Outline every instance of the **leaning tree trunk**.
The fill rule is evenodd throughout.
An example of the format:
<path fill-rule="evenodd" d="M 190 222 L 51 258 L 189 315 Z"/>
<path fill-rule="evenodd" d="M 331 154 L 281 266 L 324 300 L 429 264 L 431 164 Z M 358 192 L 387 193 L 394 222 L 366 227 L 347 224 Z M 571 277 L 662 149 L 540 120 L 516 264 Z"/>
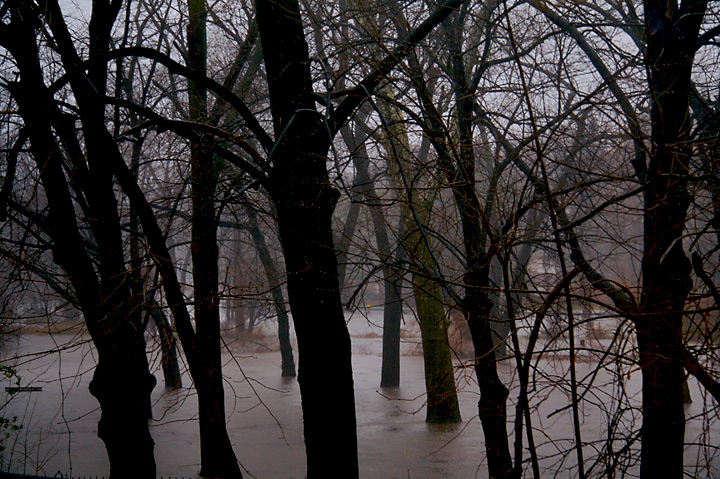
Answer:
<path fill-rule="evenodd" d="M 458 149 L 455 164 L 451 164 L 449 151 L 443 151 L 441 141 L 435 141 L 441 163 L 450 177 L 455 200 L 461 220 L 466 263 L 466 270 L 463 277 L 465 295 L 464 302 L 464 311 L 471 334 L 475 353 L 475 369 L 480 391 L 478 410 L 483 429 L 490 477 L 498 479 L 512 477 L 513 467 L 507 430 L 507 406 L 508 390 L 499 378 L 490 315 L 493 305 L 489 295 L 491 288 L 489 276 L 491 260 L 485 249 L 489 234 L 488 211 L 483 211 L 475 185 L 475 164 L 474 143 L 472 134 L 474 115 L 473 95 L 470 91 L 462 49 L 463 16 L 453 22 L 449 19 L 444 24 L 447 29 L 450 51 L 451 77 L 456 102 L 455 117 L 458 130 Z"/>
<path fill-rule="evenodd" d="M 173 330 L 169 321 L 162 308 L 153 298 L 154 292 L 150 291 L 145 294 L 147 311 L 157 330 L 160 341 L 161 351 L 161 366 L 163 373 L 164 381 L 166 389 L 173 389 L 182 388 L 182 377 L 179 366 L 176 342 Z"/>
<path fill-rule="evenodd" d="M 388 155 L 388 169 L 395 184 L 404 197 L 401 206 L 405 232 L 401 241 L 412 267 L 411 279 L 422 339 L 427 401 L 426 422 L 439 423 L 461 421 L 452 361 L 452 353 L 449 342 L 447 312 L 441 289 L 438 267 L 427 232 L 430 224 L 430 216 L 439 186 L 433 179 L 419 189 L 407 179 L 418 176 L 417 167 L 409 158 L 411 154 L 406 130 L 399 110 L 386 102 L 379 102 L 379 108 L 389 131 L 384 145 Z M 382 89 L 384 97 L 393 98 L 393 90 L 389 86 Z M 417 164 L 423 163 L 422 158 Z"/>
<path fill-rule="evenodd" d="M 264 236 L 260 228 L 256 212 L 248 205 L 246 209 L 248 215 L 249 225 L 248 229 L 267 278 L 278 320 L 278 336 L 281 354 L 281 377 L 296 377 L 296 369 L 290 336 L 290 321 L 282 290 L 280 274 L 273 259 Z"/>
<path fill-rule="evenodd" d="M 402 316 L 402 274 L 396 266 L 404 257 L 404 249 L 400 247 L 395 249 L 398 257 L 394 257 L 382 204 L 369 173 L 370 162 L 366 146 L 359 133 L 346 126 L 340 131 L 350 151 L 356 171 L 353 189 L 368 206 L 371 217 L 377 245 L 378 257 L 382 267 L 384 292 L 383 327 L 383 339 L 380 387 L 398 387 L 400 383 L 400 339 Z M 341 263 L 340 281 L 343 285 L 343 267 Z M 354 202 L 351 207 L 362 204 Z M 349 212 L 348 221 L 352 218 Z"/>

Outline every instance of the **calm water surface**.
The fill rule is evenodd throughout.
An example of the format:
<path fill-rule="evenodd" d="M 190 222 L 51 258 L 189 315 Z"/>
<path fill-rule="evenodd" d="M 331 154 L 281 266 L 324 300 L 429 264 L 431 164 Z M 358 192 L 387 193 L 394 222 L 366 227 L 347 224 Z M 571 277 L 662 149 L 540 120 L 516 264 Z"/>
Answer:
<path fill-rule="evenodd" d="M 478 391 L 470 370 L 458 365 L 457 375 L 463 422 L 449 427 L 425 424 L 423 365 L 421 356 L 409 355 L 419 349 L 413 331 L 407 332 L 401 360 L 402 386 L 395 390 L 380 390 L 379 381 L 381 338 L 376 337 L 377 327 L 356 316 L 349 323 L 354 336 L 353 344 L 361 476 L 365 478 L 486 478 L 486 469 L 482 431 L 477 415 Z M 16 416 L 24 428 L 8 440 L 2 470 L 53 475 L 57 472 L 79 476 L 99 476 L 109 474 L 105 450 L 96 433 L 99 409 L 88 388 L 95 362 L 94 350 L 85 337 L 65 333 L 53 335 L 26 335 L 8 350 L 5 364 L 14 364 L 22 377 L 22 385 L 43 387 L 41 392 L 17 393 L 1 412 L 6 417 Z M 231 343 L 225 354 L 226 394 L 229 432 L 238 457 L 249 478 L 304 478 L 305 464 L 299 392 L 297 382 L 280 378 L 280 357 L 278 352 L 247 353 Z M 152 357 L 159 386 L 155 389 L 151 431 L 156 444 L 158 475 L 196 477 L 199 466 L 197 404 L 192 389 L 164 391 L 157 357 Z M 548 387 L 566 375 L 561 371 L 534 395 L 536 438 L 548 478 L 563 469 L 562 477 L 572 477 L 573 454 L 563 454 L 573 446 L 570 411 L 564 408 L 570 401 L 562 388 Z M 612 378 L 599 379 L 596 387 L 588 391 L 590 401 L 583 409 L 583 438 L 589 442 L 603 437 L 612 401 L 607 393 L 615 387 Z M 688 435 L 720 445 L 720 432 L 716 414 L 712 425 L 697 419 L 688 426 Z M 720 460 L 705 448 L 688 448 L 686 463 L 700 465 L 706 462 L 709 475 L 720 472 Z M 707 404 L 693 380 L 690 385 L 695 401 L 688 410 L 688 416 L 699 414 Z M 629 395 L 637 398 L 640 374 L 631 372 L 624 386 Z M 511 364 L 499 365 L 507 385 L 513 381 Z M 640 425 L 631 412 L 623 417 L 629 430 Z M 578 364 L 579 377 L 589 374 L 592 364 Z M 510 392 L 509 419 L 513 417 L 516 393 Z M 328 378 L 327 400 L 332 400 L 332 378 Z M 590 457 L 593 446 L 586 446 Z"/>

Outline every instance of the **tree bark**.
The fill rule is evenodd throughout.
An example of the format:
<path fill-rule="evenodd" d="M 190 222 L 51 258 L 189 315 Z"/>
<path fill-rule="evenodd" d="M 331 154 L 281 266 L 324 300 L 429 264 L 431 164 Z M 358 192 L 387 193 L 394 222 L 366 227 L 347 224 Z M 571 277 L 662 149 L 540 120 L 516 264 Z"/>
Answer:
<path fill-rule="evenodd" d="M 263 47 L 276 140 L 272 156 L 271 193 L 275 206 L 288 277 L 288 292 L 299 349 L 299 381 L 302 403 L 308 479 L 344 477 L 352 479 L 359 476 L 357 450 L 356 420 L 351 358 L 351 344 L 341 304 L 336 258 L 331 230 L 331 218 L 339 193 L 330 184 L 325 162 L 330 145 L 330 138 L 322 117 L 315 109 L 310 78 L 308 49 L 304 36 L 298 3 L 294 0 L 256 0 L 258 23 Z"/>
<path fill-rule="evenodd" d="M 454 165 L 449 164 L 449 152 L 438 151 L 442 161 L 447 161 L 446 169 L 450 177 L 456 204 L 461 218 L 466 265 L 463 281 L 465 290 L 464 311 L 471 334 L 475 352 L 475 370 L 479 385 L 481 397 L 478 403 L 479 414 L 484 432 L 489 476 L 493 478 L 510 478 L 513 473 L 513 465 L 510 453 L 507 429 L 507 405 L 508 390 L 498 376 L 494 344 L 490 322 L 490 312 L 493 306 L 488 294 L 491 289 L 489 278 L 490 258 L 485 249 L 489 234 L 486 213 L 481 206 L 475 187 L 475 158 L 472 131 L 474 114 L 473 94 L 468 87 L 470 83 L 467 77 L 462 49 L 463 16 L 461 12 L 453 23 L 450 16 L 447 22 L 450 53 L 451 77 L 456 102 L 455 117 L 458 128 L 458 154 Z"/>
<path fill-rule="evenodd" d="M 460 422 L 461 418 L 455 382 L 451 351 L 449 345 L 447 332 L 448 320 L 440 288 L 434 280 L 426 277 L 424 273 L 416 272 L 413 276 L 413 289 L 421 331 L 427 399 L 427 407 L 426 422 L 433 423 L 445 423 Z"/>
<path fill-rule="evenodd" d="M 213 156 L 201 142 L 191 143 L 192 221 L 191 230 L 192 244 L 194 308 L 196 329 L 196 344 L 201 356 L 204 370 L 202 375 L 194 377 L 198 398 L 200 431 L 201 475 L 210 478 L 243 478 L 227 432 L 226 424 L 222 370 L 218 284 L 219 280 L 216 212 L 214 203 L 217 180 Z M 205 76 L 207 67 L 206 8 L 204 0 L 189 0 L 188 5 L 188 68 Z M 188 81 L 189 117 L 191 121 L 202 123 L 207 121 L 207 93 L 205 87 L 194 81 Z"/>
<path fill-rule="evenodd" d="M 359 133 L 347 126 L 340 131 L 350 151 L 356 171 L 353 188 L 368 206 L 372 221 L 377 245 L 378 258 L 382 265 L 384 293 L 383 326 L 383 342 L 380 387 L 398 387 L 400 383 L 400 336 L 402 316 L 402 274 L 393 263 L 400 263 L 394 258 L 387 229 L 387 225 L 382 205 L 369 174 L 369 166 L 370 162 L 365 144 L 361 139 Z M 404 254 L 404 249 L 398 246 L 396 254 Z M 343 274 L 340 275 L 342 285 Z"/>
<path fill-rule="evenodd" d="M 685 0 L 680 7 L 673 2 L 658 0 L 645 0 L 645 24 L 647 43 L 646 59 L 651 105 L 651 138 L 652 146 L 645 193 L 644 248 L 642 262 L 642 294 L 639 315 L 635 318 L 640 364 L 643 376 L 643 416 L 640 478 L 645 479 L 661 477 L 682 479 L 685 423 L 682 391 L 684 379 L 683 367 L 680 361 L 682 346 L 682 321 L 685 302 L 692 286 L 690 261 L 684 250 L 682 240 L 690 199 L 687 183 L 691 153 L 689 104 L 690 80 L 699 31 L 707 5 L 706 0 Z"/>
<path fill-rule="evenodd" d="M 182 376 L 180 372 L 176 342 L 172 327 L 161 306 L 151 298 L 152 293 L 147 293 L 146 298 L 148 312 L 156 327 L 160 338 L 161 352 L 161 365 L 163 372 L 164 381 L 166 389 L 173 389 L 182 388 Z"/>
<path fill-rule="evenodd" d="M 415 180 L 411 184 L 406 178 L 418 176 L 417 165 L 412 162 L 407 135 L 400 112 L 386 101 L 378 104 L 388 132 L 385 148 L 387 152 L 390 175 L 404 197 L 401 206 L 405 232 L 401 241 L 411 264 L 411 279 L 423 346 L 427 400 L 427 410 L 426 421 L 431 423 L 460 422 L 461 418 L 454 376 L 451 351 L 447 332 L 448 322 L 446 307 L 441 288 L 438 267 L 427 232 L 430 228 L 430 216 L 439 186 L 435 180 L 429 180 L 420 187 L 416 187 Z M 393 90 L 388 86 L 381 90 L 385 98 L 393 98 Z"/>
<path fill-rule="evenodd" d="M 108 453 L 111 476 L 155 478 L 154 443 L 150 435 L 147 421 L 151 416 L 150 394 L 156 381 L 149 371 L 141 325 L 134 312 L 140 305 L 138 298 L 131 297 L 129 274 L 125 268 L 118 212 L 108 165 L 100 160 L 107 132 L 102 120 L 98 122 L 97 115 L 103 115 L 104 110 L 92 101 L 97 91 L 88 92 L 86 78 L 79 80 L 75 70 L 69 69 L 73 91 L 80 105 L 81 118 L 86 135 L 87 163 L 75 135 L 63 136 L 68 131 L 50 93 L 43 82 L 44 76 L 39 63 L 34 20 L 40 12 L 30 10 L 29 4 L 11 5 L 11 23 L 0 26 L 0 43 L 14 56 L 20 76 L 18 81 L 7 86 L 15 100 L 29 136 L 31 153 L 36 163 L 49 208 L 47 219 L 42 226 L 53 241 L 53 260 L 64 269 L 71 281 L 99 358 L 89 389 L 99 402 L 102 409 L 97 435 L 104 441 Z M 64 148 L 76 166 L 75 189 L 88 199 L 89 226 L 97 248 L 99 262 L 97 274 L 79 227 L 63 166 L 62 149 L 53 131 L 61 135 Z M 108 5 L 98 7 L 101 12 L 93 15 L 91 58 L 102 54 L 115 11 Z M 75 59 L 75 52 L 56 4 L 49 4 L 51 22 L 63 60 Z M 87 73 L 104 92 L 106 68 L 97 66 Z M 86 182 L 91 171 L 93 183 Z"/>
<path fill-rule="evenodd" d="M 257 215 L 249 205 L 246 209 L 248 214 L 249 226 L 249 232 L 252 238 L 259 257 L 265 271 L 273 300 L 273 304 L 278 318 L 278 336 L 281 354 L 281 373 L 282 377 L 296 377 L 296 369 L 290 337 L 290 320 L 283 296 L 280 278 L 280 274 L 271 255 L 263 234 L 258 223 Z"/>

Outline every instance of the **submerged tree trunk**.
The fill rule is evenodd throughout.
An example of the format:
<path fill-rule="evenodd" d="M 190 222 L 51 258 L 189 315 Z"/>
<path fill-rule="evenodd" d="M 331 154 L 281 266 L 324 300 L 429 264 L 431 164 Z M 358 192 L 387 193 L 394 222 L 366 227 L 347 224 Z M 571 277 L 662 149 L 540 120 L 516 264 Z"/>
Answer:
<path fill-rule="evenodd" d="M 488 213 L 482 208 L 475 185 L 475 159 L 472 129 L 474 117 L 473 92 L 470 91 L 462 49 L 463 15 L 459 14 L 452 23 L 449 18 L 445 25 L 448 30 L 450 52 L 451 76 L 456 103 L 455 118 L 458 130 L 458 149 L 455 164 L 451 164 L 449 152 L 438 149 L 438 153 L 451 181 L 453 193 L 461 221 L 466 262 L 466 270 L 463 277 L 464 287 L 464 311 L 471 334 L 475 353 L 475 370 L 481 396 L 477 406 L 484 433 L 489 476 L 498 479 L 512 477 L 513 465 L 510 453 L 507 429 L 507 406 L 508 390 L 499 378 L 490 316 L 493 305 L 489 297 L 491 286 L 489 278 L 491 260 L 485 249 L 490 235 Z M 438 147 L 443 143 L 435 142 Z"/>
<path fill-rule="evenodd" d="M 383 324 L 383 340 L 381 374 L 381 387 L 398 387 L 400 383 L 400 332 L 402 317 L 402 274 L 394 264 L 402 262 L 394 257 L 388 233 L 387 226 L 382 204 L 369 173 L 369 166 L 370 162 L 364 142 L 360 137 L 359 133 L 346 126 L 340 131 L 350 151 L 356 171 L 353 188 L 366 203 L 372 220 L 377 246 L 379 260 L 382 266 L 384 293 Z M 398 246 L 397 255 L 404 253 L 404 249 Z M 340 278 L 342 286 L 343 271 L 342 264 Z M 352 207 L 361 203 L 353 203 Z M 352 215 L 348 214 L 349 220 Z"/>
<path fill-rule="evenodd" d="M 448 138 L 442 117 L 433 103 L 432 96 L 416 62 L 412 65 L 413 75 L 425 116 L 424 131 L 437 152 L 439 165 L 450 183 L 462 226 L 462 237 L 466 263 L 463 278 L 464 297 L 460 306 L 469 326 L 475 354 L 474 367 L 480 390 L 478 410 L 484 434 L 489 476 L 493 478 L 511 478 L 513 471 L 507 429 L 507 406 L 508 390 L 499 378 L 497 369 L 495 345 L 491 324 L 490 273 L 491 256 L 487 254 L 486 248 L 490 234 L 488 205 L 482 208 L 475 185 L 475 160 L 473 134 L 474 116 L 474 93 L 470 90 L 462 47 L 465 14 L 461 12 L 445 21 L 449 51 L 448 70 L 456 103 L 454 114 L 454 122 L 457 129 L 456 138 Z M 452 149 L 447 145 L 453 139 L 456 143 Z"/>
<path fill-rule="evenodd" d="M 198 399 L 200 429 L 201 475 L 212 478 L 242 478 L 241 472 L 227 433 L 225 412 L 221 354 L 218 284 L 219 280 L 216 212 L 214 203 L 217 180 L 214 157 L 201 142 L 193 142 L 191 146 L 192 220 L 191 232 L 192 244 L 194 308 L 198 351 L 202 357 L 203 373 L 194 378 Z M 206 75 L 207 51 L 206 28 L 206 8 L 204 0 L 189 0 L 188 5 L 188 67 L 197 72 Z M 193 81 L 188 81 L 189 113 L 190 120 L 202 123 L 208 120 L 206 88 Z"/>
<path fill-rule="evenodd" d="M 385 290 L 385 296 L 383 330 L 383 342 L 380 387 L 387 388 L 395 388 L 400 386 L 400 348 L 402 313 L 402 300 L 397 279 L 391 278 L 385 280 L 384 288 Z"/>
<path fill-rule="evenodd" d="M 98 361 L 89 390 L 101 405 L 101 418 L 98 424 L 98 436 L 105 443 L 110 464 L 110 477 L 140 477 L 155 478 L 154 443 L 148 429 L 148 420 L 152 419 L 150 399 L 150 395 L 156 383 L 155 377 L 149 371 L 144 339 L 133 326 L 126 322 L 125 334 L 110 333 L 94 340 L 98 353 Z M 134 461 L 127 461 L 130 456 Z"/>
<path fill-rule="evenodd" d="M 302 402 L 308 479 L 341 477 L 350 479 L 359 477 L 357 450 L 356 423 L 350 340 L 342 309 L 337 272 L 337 264 L 331 230 L 331 219 L 339 193 L 330 184 L 325 162 L 330 145 L 330 139 L 322 117 L 315 109 L 309 69 L 310 64 L 298 5 L 295 0 L 257 0 L 256 6 L 268 80 L 276 140 L 272 158 L 272 198 L 275 205 L 287 271 L 288 292 L 298 344 L 299 356 L 299 382 Z"/>
<path fill-rule="evenodd" d="M 452 353 L 448 336 L 448 312 L 437 276 L 434 272 L 436 261 L 432 254 L 427 238 L 421 231 L 428 223 L 422 219 L 418 225 L 405 215 L 407 233 L 403 245 L 410 261 L 413 265 L 411 271 L 411 280 L 421 334 L 425 372 L 425 378 L 427 398 L 427 410 L 426 421 L 433 423 L 448 423 L 461 421 L 461 417 L 457 395 L 452 358 Z M 429 208 L 429 204 L 417 203 Z"/>
<path fill-rule="evenodd" d="M 427 422 L 438 423 L 461 421 L 448 334 L 448 320 L 446 307 L 441 288 L 438 267 L 428 236 L 432 207 L 437 195 L 434 180 L 427 180 L 429 184 L 417 185 L 407 179 L 417 175 L 416 166 L 408 157 L 411 153 L 402 117 L 398 109 L 385 102 L 380 102 L 379 107 L 389 131 L 385 146 L 388 156 L 388 168 L 393 179 L 403 196 L 402 211 L 405 233 L 401 241 L 411 265 L 412 283 L 422 341 L 427 399 Z M 393 98 L 393 90 L 386 86 L 382 91 L 385 98 Z"/>
<path fill-rule="evenodd" d="M 324 196 L 325 205 L 313 204 L 319 210 L 309 211 L 301 205 L 279 204 L 292 198 L 275 198 L 288 273 L 288 289 L 299 349 L 299 380 L 303 410 L 305 439 L 308 467 L 308 477 L 358 477 L 356 428 L 350 340 L 340 301 L 335 258 L 330 230 L 330 214 L 334 201 L 329 191 Z M 305 185 L 294 185 L 293 202 L 303 197 L 311 201 L 307 193 L 298 195 Z"/>
<path fill-rule="evenodd" d="M 87 91 L 87 78 L 79 78 L 76 71 L 70 72 L 72 86 L 81 108 L 81 117 L 86 134 L 87 159 L 73 131 L 61 116 L 51 94 L 43 83 L 44 75 L 39 62 L 35 31 L 37 18 L 46 12 L 33 11 L 31 5 L 17 3 L 10 6 L 11 23 L 0 26 L 0 42 L 14 58 L 19 72 L 19 80 L 7 86 L 16 102 L 30 141 L 30 147 L 49 206 L 46 220 L 41 226 L 53 242 L 53 260 L 68 274 L 98 354 L 98 362 L 89 390 L 100 402 L 101 412 L 98 435 L 106 445 L 112 477 L 155 478 L 154 443 L 149 433 L 148 420 L 151 416 L 150 394 L 156 382 L 149 371 L 141 325 L 135 312 L 140 300 L 130 296 L 130 279 L 124 263 L 119 217 L 108 165 L 100 160 L 104 137 L 95 135 L 104 131 L 104 122 L 96 119 L 103 114 L 102 104 L 93 104 L 95 91 Z M 80 230 L 60 151 L 66 151 L 77 167 L 73 187 L 87 197 L 86 212 L 98 255 L 97 271 Z M 98 17 L 92 29 L 91 58 L 101 57 L 107 33 L 102 28 L 112 26 L 113 8 L 98 5 Z M 52 9 L 54 31 L 63 60 L 74 58 L 74 48 L 57 9 Z M 98 88 L 104 89 L 104 75 L 93 69 L 87 76 L 97 82 Z M 61 148 L 54 134 L 61 135 L 65 149 Z M 101 61 L 97 68 L 106 71 Z M 92 182 L 87 182 L 92 171 Z"/>
<path fill-rule="evenodd" d="M 398 268 L 386 264 L 383 269 L 384 277 L 383 344 L 381 370 L 381 380 L 380 387 L 400 387 L 400 349 L 402 313 L 403 308 L 402 289 L 403 277 Z M 398 247 L 398 254 L 404 249 Z"/>
<path fill-rule="evenodd" d="M 161 365 L 163 372 L 164 381 L 166 389 L 173 389 L 182 388 L 182 377 L 179 366 L 177 349 L 175 337 L 170 323 L 161 306 L 151 299 L 152 293 L 146 294 L 146 302 L 148 305 L 148 313 L 153 321 L 158 332 L 161 348 Z"/>
<path fill-rule="evenodd" d="M 246 210 L 248 214 L 249 226 L 249 232 L 253 240 L 259 258 L 264 268 L 273 300 L 273 304 L 278 320 L 278 336 L 281 354 L 281 376 L 286 377 L 296 377 L 296 369 L 290 337 L 290 320 L 283 295 L 279 271 L 276 266 L 259 225 L 256 213 L 248 206 Z"/>
<path fill-rule="evenodd" d="M 336 262 L 331 233 L 331 216 L 337 193 L 326 183 L 314 182 L 303 174 L 287 175 L 288 165 L 282 164 L 288 161 L 296 161 L 301 164 L 316 162 L 327 150 L 309 154 L 313 145 L 305 144 L 305 150 L 277 152 L 275 181 L 278 186 L 274 198 L 288 275 L 288 290 L 299 349 L 299 381 L 302 401 L 305 439 L 309 478 L 342 477 L 358 477 L 357 442 L 350 340 L 341 305 Z M 298 119 L 299 124 L 314 124 L 319 129 L 315 118 Z M 333 393 L 329 396 L 328 391 L 331 386 Z M 282 159 L 281 154 L 289 155 Z"/>
<path fill-rule="evenodd" d="M 425 380 L 427 395 L 427 408 L 426 421 L 432 423 L 445 423 L 460 422 L 461 418 L 455 382 L 452 360 L 452 352 L 449 345 L 447 331 L 448 323 L 447 312 L 441 295 L 440 288 L 433 280 L 428 278 L 422 273 L 413 273 L 412 282 L 418 317 L 420 323 L 425 371 Z"/>

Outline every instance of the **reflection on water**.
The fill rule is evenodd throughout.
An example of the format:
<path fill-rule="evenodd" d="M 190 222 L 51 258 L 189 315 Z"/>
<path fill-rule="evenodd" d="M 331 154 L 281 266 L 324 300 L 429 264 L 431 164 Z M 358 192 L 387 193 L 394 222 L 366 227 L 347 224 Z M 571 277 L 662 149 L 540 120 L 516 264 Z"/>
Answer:
<path fill-rule="evenodd" d="M 477 417 L 478 392 L 470 368 L 457 368 L 463 423 L 442 426 L 425 424 L 423 366 L 421 357 L 404 355 L 401 359 L 402 388 L 387 391 L 379 388 L 381 338 L 360 331 L 368 325 L 354 318 L 349 325 L 356 336 L 354 362 L 361 476 L 368 478 L 462 478 L 487 477 L 481 425 Z M 18 393 L 1 413 L 6 417 L 16 415 L 25 428 L 7 442 L 3 470 L 54 475 L 57 471 L 78 476 L 105 475 L 109 473 L 103 443 L 95 436 L 99 412 L 96 402 L 87 389 L 95 361 L 92 346 L 81 338 L 64 335 L 27 335 L 17 343 L 15 364 L 23 379 L 22 385 L 42 387 L 42 392 Z M 249 477 L 268 478 L 304 478 L 305 470 L 299 391 L 295 380 L 280 378 L 280 356 L 278 352 L 243 353 L 224 352 L 228 427 L 238 457 Z M 196 400 L 192 389 L 166 390 L 159 387 L 154 391 L 151 431 L 155 440 L 158 475 L 195 476 L 199 469 L 199 456 Z M 537 375 L 538 387 L 533 396 L 535 437 L 547 476 L 572 466 L 572 430 L 567 395 L 557 387 L 565 375 L 562 364 L 545 363 L 546 377 Z M 603 372 L 586 395 L 588 402 L 583 408 L 583 436 L 588 443 L 604 438 L 614 405 L 612 395 L 617 386 L 612 377 Z M 685 442 L 692 442 L 706 432 L 705 442 L 720 445 L 720 430 L 715 412 L 712 424 L 706 427 L 699 418 L 689 424 Z M 717 473 L 720 469 L 720 460 L 704 447 L 687 448 L 686 462 L 691 465 L 705 462 Z M 640 423 L 635 410 L 616 417 L 619 431 L 636 431 Z M 689 417 L 701 414 L 705 399 L 694 381 L 689 382 L 695 402 L 687 410 Z M 640 373 L 633 372 L 623 386 L 624 393 L 637 402 Z M 511 363 L 499 365 L 507 385 L 513 381 Z M 513 390 L 509 399 L 508 418 L 510 431 L 517 391 Z M 589 377 L 594 364 L 579 363 L 578 377 Z M 589 458 L 599 443 L 587 447 Z M 413 348 L 411 337 L 403 348 Z M 329 380 L 328 397 L 333 396 Z M 36 354 L 44 351 L 56 351 L 50 354 Z"/>

